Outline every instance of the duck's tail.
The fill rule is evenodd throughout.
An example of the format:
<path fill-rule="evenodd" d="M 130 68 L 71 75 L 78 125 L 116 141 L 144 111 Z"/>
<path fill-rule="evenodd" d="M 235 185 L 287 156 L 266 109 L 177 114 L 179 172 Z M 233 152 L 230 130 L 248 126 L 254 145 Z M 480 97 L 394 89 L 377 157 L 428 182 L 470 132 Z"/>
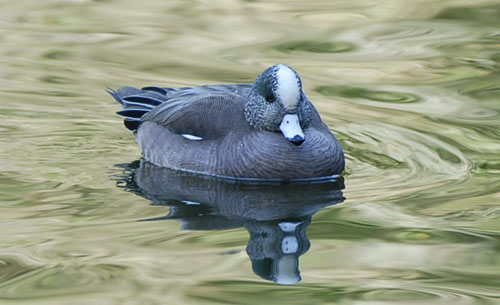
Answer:
<path fill-rule="evenodd" d="M 166 88 L 156 87 L 145 87 L 141 89 L 130 87 L 123 87 L 115 91 L 108 88 L 106 90 L 116 101 L 122 105 L 122 110 L 117 112 L 117 114 L 124 118 L 124 124 L 127 129 L 135 133 L 142 122 L 140 118 L 157 106 L 163 103 L 167 100 L 167 95 L 168 91 Z"/>

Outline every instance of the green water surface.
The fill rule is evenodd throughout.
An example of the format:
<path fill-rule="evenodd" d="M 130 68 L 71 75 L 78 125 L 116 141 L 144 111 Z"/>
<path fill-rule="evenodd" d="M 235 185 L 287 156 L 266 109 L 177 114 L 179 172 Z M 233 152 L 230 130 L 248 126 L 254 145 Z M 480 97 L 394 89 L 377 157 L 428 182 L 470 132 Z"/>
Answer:
<path fill-rule="evenodd" d="M 0 4 L 0 304 L 367 304 L 500 304 L 500 4 L 498 0 L 266 1 L 3 0 Z M 305 92 L 344 147 L 346 158 L 345 186 L 282 188 L 241 188 L 154 172 L 137 162 L 142 153 L 115 113 L 120 107 L 103 91 L 107 87 L 158 85 L 171 87 L 208 84 L 252 82 L 266 67 L 285 62 L 301 74 Z M 271 276 L 280 262 L 299 269 L 301 280 L 294 285 L 279 285 Z M 287 257 L 280 250 L 285 236 L 298 241 L 300 249 Z M 299 225 L 293 233 L 283 233 L 282 223 Z"/>

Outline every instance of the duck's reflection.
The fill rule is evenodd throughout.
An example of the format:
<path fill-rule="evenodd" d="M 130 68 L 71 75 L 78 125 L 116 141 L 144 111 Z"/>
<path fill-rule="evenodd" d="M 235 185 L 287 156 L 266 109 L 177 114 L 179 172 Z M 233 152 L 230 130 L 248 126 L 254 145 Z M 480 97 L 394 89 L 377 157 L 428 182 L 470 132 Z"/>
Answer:
<path fill-rule="evenodd" d="M 252 262 L 253 271 L 262 278 L 281 284 L 294 284 L 301 280 L 298 266 L 298 257 L 308 251 L 310 244 L 305 232 L 310 223 L 312 215 L 321 209 L 342 202 L 344 198 L 341 190 L 344 188 L 343 179 L 328 182 L 301 184 L 244 184 L 203 176 L 189 174 L 158 167 L 143 161 L 137 161 L 123 166 L 126 172 L 120 179 L 120 186 L 152 201 L 153 205 L 169 206 L 170 210 L 167 216 L 145 220 L 177 219 L 181 221 L 183 230 L 218 230 L 245 227 L 250 234 L 250 239 L 246 250 Z"/>

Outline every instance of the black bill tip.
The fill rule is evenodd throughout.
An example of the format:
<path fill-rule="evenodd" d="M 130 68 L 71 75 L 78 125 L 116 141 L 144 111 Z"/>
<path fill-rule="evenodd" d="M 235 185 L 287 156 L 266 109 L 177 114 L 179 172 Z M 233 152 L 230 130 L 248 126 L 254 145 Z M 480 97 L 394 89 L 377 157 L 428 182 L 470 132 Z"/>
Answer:
<path fill-rule="evenodd" d="M 302 144 L 305 140 L 304 138 L 298 135 L 296 135 L 292 138 L 289 138 L 287 139 L 295 145 L 298 146 Z"/>

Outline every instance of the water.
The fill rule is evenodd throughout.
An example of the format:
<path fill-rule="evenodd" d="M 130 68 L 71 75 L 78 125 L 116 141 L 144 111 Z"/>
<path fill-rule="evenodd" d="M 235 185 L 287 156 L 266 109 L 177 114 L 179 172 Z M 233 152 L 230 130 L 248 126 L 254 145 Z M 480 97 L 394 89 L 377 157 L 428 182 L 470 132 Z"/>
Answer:
<path fill-rule="evenodd" d="M 295 2 L 225 1 L 44 1 L 3 1 L 0 5 L 0 300 L 2 304 L 448 304 L 500 304 L 500 140 L 500 64 L 499 1 L 313 1 Z M 103 90 L 107 87 L 155 85 L 173 86 L 249 82 L 265 68 L 277 63 L 288 63 L 301 74 L 305 91 L 344 146 L 347 162 L 345 180 L 333 185 L 244 187 L 154 171 L 135 162 L 141 153 L 115 113 L 119 107 Z M 273 283 L 272 274 L 279 266 L 290 283 L 300 271 L 301 281 L 292 286 Z M 288 240 L 287 256 L 278 250 Z M 176 182 L 162 187 L 161 181 Z"/>

